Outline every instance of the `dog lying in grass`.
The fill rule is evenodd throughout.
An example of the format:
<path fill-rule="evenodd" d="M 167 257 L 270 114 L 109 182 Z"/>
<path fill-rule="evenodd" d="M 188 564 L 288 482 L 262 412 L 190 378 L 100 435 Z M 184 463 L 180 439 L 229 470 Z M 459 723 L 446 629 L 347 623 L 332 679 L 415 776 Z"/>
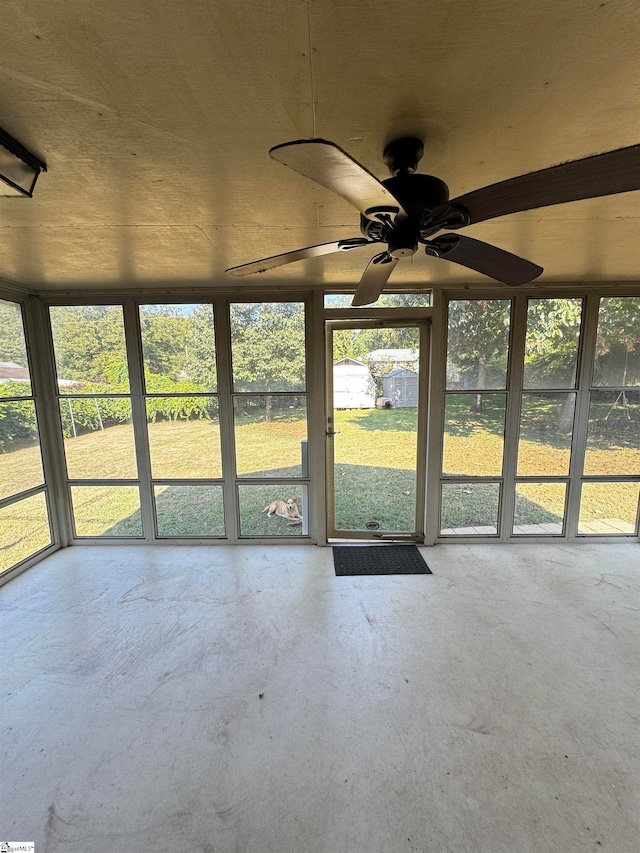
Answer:
<path fill-rule="evenodd" d="M 270 517 L 274 515 L 287 519 L 289 523 L 288 527 L 302 524 L 303 520 L 298 508 L 296 498 L 289 498 L 285 500 L 277 500 L 272 502 L 261 511 Z"/>

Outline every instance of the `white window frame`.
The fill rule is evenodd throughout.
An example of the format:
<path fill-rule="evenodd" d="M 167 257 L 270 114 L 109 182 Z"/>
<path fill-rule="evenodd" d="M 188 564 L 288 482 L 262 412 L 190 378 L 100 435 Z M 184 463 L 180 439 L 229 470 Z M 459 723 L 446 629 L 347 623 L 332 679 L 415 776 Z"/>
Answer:
<path fill-rule="evenodd" d="M 640 296 L 638 285 L 594 286 L 560 286 L 552 288 L 518 288 L 517 292 L 503 288 L 461 290 L 457 289 L 444 290 L 434 301 L 432 379 L 431 390 L 430 433 L 435 439 L 430 443 L 428 457 L 427 544 L 494 542 L 553 543 L 558 541 L 607 543 L 639 541 L 640 501 L 634 534 L 614 535 L 581 534 L 577 532 L 582 482 L 638 482 L 638 475 L 583 476 L 589 405 L 599 303 L 601 297 Z M 501 483 L 501 492 L 497 535 L 439 536 L 440 483 L 464 481 L 472 478 L 442 478 L 441 471 L 443 454 L 444 404 L 446 388 L 447 308 L 449 300 L 472 299 L 501 299 L 512 298 L 507 381 L 507 401 L 502 477 L 473 478 L 473 482 L 489 481 Z M 530 478 L 568 483 L 565 508 L 564 533 L 555 535 L 535 535 L 513 534 L 511 530 L 515 498 L 515 481 L 528 478 L 516 478 L 516 471 L 527 310 L 528 298 L 583 298 L 583 309 L 576 386 L 576 401 L 570 467 L 568 477 Z"/>

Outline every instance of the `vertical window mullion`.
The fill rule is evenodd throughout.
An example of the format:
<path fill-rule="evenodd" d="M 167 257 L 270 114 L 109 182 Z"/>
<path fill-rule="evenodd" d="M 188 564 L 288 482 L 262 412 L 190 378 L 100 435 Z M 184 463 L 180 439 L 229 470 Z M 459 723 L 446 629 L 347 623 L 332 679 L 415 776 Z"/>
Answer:
<path fill-rule="evenodd" d="M 308 399 L 308 474 L 311 485 L 309 492 L 309 505 L 312 511 L 309 512 L 308 525 L 309 534 L 321 545 L 326 544 L 327 538 L 327 496 L 326 473 L 326 409 L 325 378 L 323 292 L 315 291 L 307 301 L 306 312 L 306 376 Z"/>
<path fill-rule="evenodd" d="M 56 493 L 57 516 L 61 527 L 61 543 L 63 547 L 71 544 L 74 537 L 74 527 L 73 510 L 70 491 L 67 481 L 66 460 L 63 427 L 60 415 L 60 404 L 61 396 L 60 389 L 57 383 L 57 374 L 51 318 L 51 304 L 46 307 L 46 340 L 49 353 L 48 382 L 52 404 L 48 413 L 48 424 L 52 424 L 51 433 L 55 438 L 56 469 L 59 473 L 59 480 L 57 484 Z"/>
<path fill-rule="evenodd" d="M 28 350 L 32 356 L 30 367 L 32 382 L 32 390 L 36 395 L 36 410 L 40 441 L 52 530 L 54 541 L 64 546 L 69 544 L 71 537 L 71 513 L 65 481 L 64 454 L 61 427 L 57 414 L 58 410 L 52 342 L 47 307 L 36 297 L 30 297 L 24 307 L 25 330 Z"/>
<path fill-rule="evenodd" d="M 503 465 L 503 484 L 499 517 L 499 533 L 502 541 L 509 539 L 512 533 L 515 502 L 515 482 L 517 462 L 522 387 L 523 381 L 525 341 L 527 321 L 527 298 L 518 294 L 512 301 L 510 324 L 509 359 L 507 373 L 507 395 Z"/>
<path fill-rule="evenodd" d="M 581 491 L 581 480 L 584 467 L 590 398 L 590 392 L 597 331 L 599 296 L 593 292 L 585 297 L 582 316 L 581 333 L 576 387 L 577 391 L 574 419 L 574 430 L 570 465 L 565 530 L 568 539 L 573 539 L 577 536 Z"/>
<path fill-rule="evenodd" d="M 426 507 L 425 544 L 430 545 L 434 544 L 440 534 L 441 500 L 441 474 L 443 462 L 444 442 L 445 398 L 448 324 L 448 302 L 440 291 L 433 291 L 433 312 L 431 334 L 429 389 L 430 398 L 428 408 L 426 493 Z"/>
<path fill-rule="evenodd" d="M 234 543 L 238 542 L 239 524 L 239 515 L 235 484 L 236 480 L 235 445 L 233 413 L 231 345 L 231 334 L 229 314 L 231 303 L 229 299 L 219 299 L 214 302 L 215 339 L 218 387 L 221 457 L 225 514 L 225 528 L 228 541 Z"/>
<path fill-rule="evenodd" d="M 418 439 L 416 456 L 416 532 L 422 542 L 425 538 L 426 485 L 427 447 L 426 443 L 427 433 L 427 417 L 429 398 L 429 391 L 427 377 L 428 373 L 431 326 L 431 321 L 430 320 L 419 323 L 419 353 L 418 406 L 416 427 Z"/>
<path fill-rule="evenodd" d="M 123 313 L 130 389 L 134 435 L 138 472 L 141 514 L 144 539 L 152 542 L 155 538 L 155 527 L 151 481 L 151 469 L 146 424 L 146 405 L 144 393 L 144 372 L 141 336 L 138 307 L 132 298 L 123 301 Z"/>

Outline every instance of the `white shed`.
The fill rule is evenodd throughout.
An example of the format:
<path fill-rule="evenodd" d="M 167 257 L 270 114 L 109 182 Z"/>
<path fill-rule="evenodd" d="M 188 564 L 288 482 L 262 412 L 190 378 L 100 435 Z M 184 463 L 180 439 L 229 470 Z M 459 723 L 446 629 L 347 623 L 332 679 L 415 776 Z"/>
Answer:
<path fill-rule="evenodd" d="M 417 407 L 418 403 L 418 375 L 415 371 L 403 368 L 398 368 L 388 373 L 383 376 L 383 396 L 392 400 L 392 408 Z"/>
<path fill-rule="evenodd" d="M 333 386 L 334 408 L 339 409 L 374 408 L 376 392 L 375 383 L 370 370 L 366 364 L 352 358 L 346 357 L 335 362 L 333 366 Z"/>

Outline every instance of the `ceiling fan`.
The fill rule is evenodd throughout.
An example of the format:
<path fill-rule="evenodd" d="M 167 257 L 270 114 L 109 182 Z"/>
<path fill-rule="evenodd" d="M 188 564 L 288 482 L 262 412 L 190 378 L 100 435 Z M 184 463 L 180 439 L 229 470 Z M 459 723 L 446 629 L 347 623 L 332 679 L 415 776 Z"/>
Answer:
<path fill-rule="evenodd" d="M 341 196 L 360 211 L 361 236 L 303 248 L 227 269 L 228 274 L 239 276 L 262 272 L 288 263 L 382 243 L 385 249 L 374 255 L 367 264 L 351 305 L 362 306 L 375 302 L 385 286 L 393 269 L 401 259 L 413 256 L 423 244 L 428 255 L 448 260 L 479 272 L 507 285 L 518 286 L 532 281 L 543 272 L 542 267 L 490 244 L 458 234 L 437 232 L 453 231 L 478 222 L 520 211 L 640 189 L 640 144 L 565 163 L 509 179 L 468 193 L 449 201 L 448 185 L 436 177 L 415 172 L 423 153 L 423 141 L 413 137 L 401 137 L 384 148 L 383 158 L 392 176 L 381 181 L 334 143 L 321 139 L 298 140 L 274 146 L 269 152 L 271 157 Z"/>

